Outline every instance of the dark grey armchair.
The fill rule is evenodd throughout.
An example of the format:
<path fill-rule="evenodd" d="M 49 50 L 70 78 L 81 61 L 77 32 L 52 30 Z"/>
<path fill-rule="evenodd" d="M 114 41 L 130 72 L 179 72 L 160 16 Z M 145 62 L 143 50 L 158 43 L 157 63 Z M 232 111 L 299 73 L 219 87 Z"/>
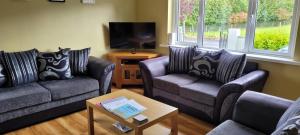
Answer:
<path fill-rule="evenodd" d="M 203 80 L 196 77 L 185 74 L 168 74 L 167 68 L 169 61 L 169 56 L 165 56 L 140 62 L 140 65 L 142 76 L 144 83 L 144 95 L 148 97 L 153 98 L 177 107 L 182 111 L 190 114 L 210 122 L 218 123 L 226 120 L 231 118 L 234 105 L 237 100 L 242 93 L 248 89 L 255 91 L 262 91 L 264 85 L 266 81 L 268 76 L 268 72 L 263 70 L 258 70 L 258 64 L 253 62 L 247 62 L 246 66 L 243 72 L 243 76 L 229 83 L 223 84 L 215 80 Z"/>
<path fill-rule="evenodd" d="M 300 102 L 300 98 L 296 102 L 290 100 L 261 93 L 250 91 L 248 91 L 241 95 L 236 104 L 235 107 L 232 120 L 227 120 L 208 133 L 208 135 L 263 135 L 268 134 L 277 135 L 282 134 L 281 131 L 282 127 L 285 127 L 286 122 L 292 117 L 295 112 L 299 112 Z"/>

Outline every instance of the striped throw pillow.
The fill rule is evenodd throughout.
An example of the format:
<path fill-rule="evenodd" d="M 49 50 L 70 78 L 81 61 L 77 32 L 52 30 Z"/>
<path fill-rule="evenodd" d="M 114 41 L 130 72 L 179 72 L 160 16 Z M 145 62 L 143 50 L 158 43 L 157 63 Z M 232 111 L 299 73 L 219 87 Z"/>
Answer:
<path fill-rule="evenodd" d="M 32 50 L 20 52 L 14 52 L 10 53 L 4 52 L 0 52 L 1 57 L 1 62 L 3 65 L 8 77 L 8 86 L 10 86 L 12 87 L 24 84 L 33 82 L 38 81 L 37 64 L 36 60 L 38 52 L 36 49 L 32 49 Z"/>
<path fill-rule="evenodd" d="M 169 64 L 168 69 L 169 73 L 187 73 L 189 72 L 189 68 L 191 64 L 192 59 L 194 50 L 194 47 L 171 47 L 170 45 L 169 50 Z"/>
<path fill-rule="evenodd" d="M 70 54 L 69 58 L 70 62 L 69 61 L 71 70 L 72 75 L 76 75 L 85 74 L 87 70 L 88 59 L 89 57 L 90 52 L 90 48 L 84 48 L 86 49 L 78 50 L 72 50 L 68 53 Z M 63 48 L 59 48 L 60 50 Z"/>
<path fill-rule="evenodd" d="M 227 83 L 236 79 L 240 77 L 245 66 L 246 62 L 246 54 L 233 54 L 225 50 L 224 50 L 221 56 L 219 61 L 220 61 L 219 65 L 217 69 L 216 76 L 216 80 L 217 80 L 223 83 Z"/>
<path fill-rule="evenodd" d="M 6 82 L 6 77 L 4 72 L 4 68 L 2 64 L 1 63 L 0 61 L 0 87 L 3 87 Z"/>

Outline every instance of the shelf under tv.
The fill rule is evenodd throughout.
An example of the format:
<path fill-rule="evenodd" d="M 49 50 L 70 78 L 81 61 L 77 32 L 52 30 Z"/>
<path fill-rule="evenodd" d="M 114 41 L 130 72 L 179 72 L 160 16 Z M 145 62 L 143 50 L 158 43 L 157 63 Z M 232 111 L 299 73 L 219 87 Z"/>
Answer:
<path fill-rule="evenodd" d="M 147 52 L 136 51 L 135 53 L 131 53 L 130 51 L 118 51 L 116 52 L 112 52 L 108 53 L 108 59 L 116 64 L 116 67 L 113 76 L 113 82 L 116 86 L 118 88 L 122 88 L 122 85 L 141 85 L 142 83 L 142 79 L 139 67 L 139 62 L 144 60 L 154 58 L 159 56 L 159 53 Z"/>

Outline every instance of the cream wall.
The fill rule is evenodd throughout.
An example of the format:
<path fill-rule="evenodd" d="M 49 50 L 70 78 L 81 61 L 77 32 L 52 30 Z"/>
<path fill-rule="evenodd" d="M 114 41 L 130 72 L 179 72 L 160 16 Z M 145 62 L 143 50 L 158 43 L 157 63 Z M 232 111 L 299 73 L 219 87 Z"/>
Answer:
<path fill-rule="evenodd" d="M 274 95 L 282 97 L 291 99 L 295 99 L 300 96 L 300 66 L 296 66 L 276 63 L 268 62 L 258 61 L 261 68 L 270 71 L 270 76 L 263 92 Z M 153 20 L 157 22 L 158 28 L 158 32 L 160 37 L 159 44 L 163 44 L 167 43 L 167 31 L 171 27 L 167 25 L 170 24 L 170 17 L 167 12 L 170 5 L 167 1 L 172 2 L 172 0 L 138 0 L 137 5 L 138 6 L 137 11 L 138 12 L 137 17 L 138 20 Z M 296 49 L 296 56 L 298 60 L 300 57 L 300 32 L 298 29 L 298 35 Z M 160 47 L 156 50 L 166 55 L 168 52 L 168 48 L 164 47 Z"/>
<path fill-rule="evenodd" d="M 145 22 L 149 21 L 153 21 L 156 22 L 157 40 L 157 46 L 160 46 L 160 44 L 167 44 L 168 23 L 168 0 L 137 0 L 136 7 L 137 5 L 137 14 L 136 12 L 137 21 Z M 161 51 L 160 47 L 159 49 L 158 47 L 158 51 Z"/>
<path fill-rule="evenodd" d="M 136 21 L 136 0 L 96 0 L 96 5 L 84 5 L 80 3 L 80 0 L 68 0 L 64 3 L 51 3 L 46 0 L 0 0 L 0 50 L 11 51 L 17 51 L 35 48 L 39 49 L 41 51 L 53 51 L 57 50 L 58 46 L 78 49 L 88 47 L 92 47 L 92 51 L 91 54 L 95 56 L 100 56 L 107 52 L 108 36 L 107 29 L 103 26 L 107 26 L 109 21 Z"/>

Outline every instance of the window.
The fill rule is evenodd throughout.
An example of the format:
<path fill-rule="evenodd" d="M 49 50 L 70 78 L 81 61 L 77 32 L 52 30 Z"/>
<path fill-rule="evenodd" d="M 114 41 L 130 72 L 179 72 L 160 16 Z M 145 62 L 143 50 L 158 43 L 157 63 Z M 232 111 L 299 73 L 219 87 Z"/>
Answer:
<path fill-rule="evenodd" d="M 179 33 L 183 35 L 179 36 L 178 35 L 178 40 L 184 42 L 194 43 L 196 44 L 197 42 L 198 32 L 198 27 L 199 9 L 199 0 L 178 0 L 180 1 L 179 10 L 179 14 L 178 21 L 179 25 L 178 30 Z"/>
<path fill-rule="evenodd" d="M 298 29 L 300 0 L 177 0 L 177 15 L 176 19 L 177 37 L 177 42 L 180 44 L 186 44 L 197 45 L 206 48 L 224 48 L 230 50 L 251 53 L 258 53 L 283 56 L 292 56 L 294 49 L 297 31 Z"/>

